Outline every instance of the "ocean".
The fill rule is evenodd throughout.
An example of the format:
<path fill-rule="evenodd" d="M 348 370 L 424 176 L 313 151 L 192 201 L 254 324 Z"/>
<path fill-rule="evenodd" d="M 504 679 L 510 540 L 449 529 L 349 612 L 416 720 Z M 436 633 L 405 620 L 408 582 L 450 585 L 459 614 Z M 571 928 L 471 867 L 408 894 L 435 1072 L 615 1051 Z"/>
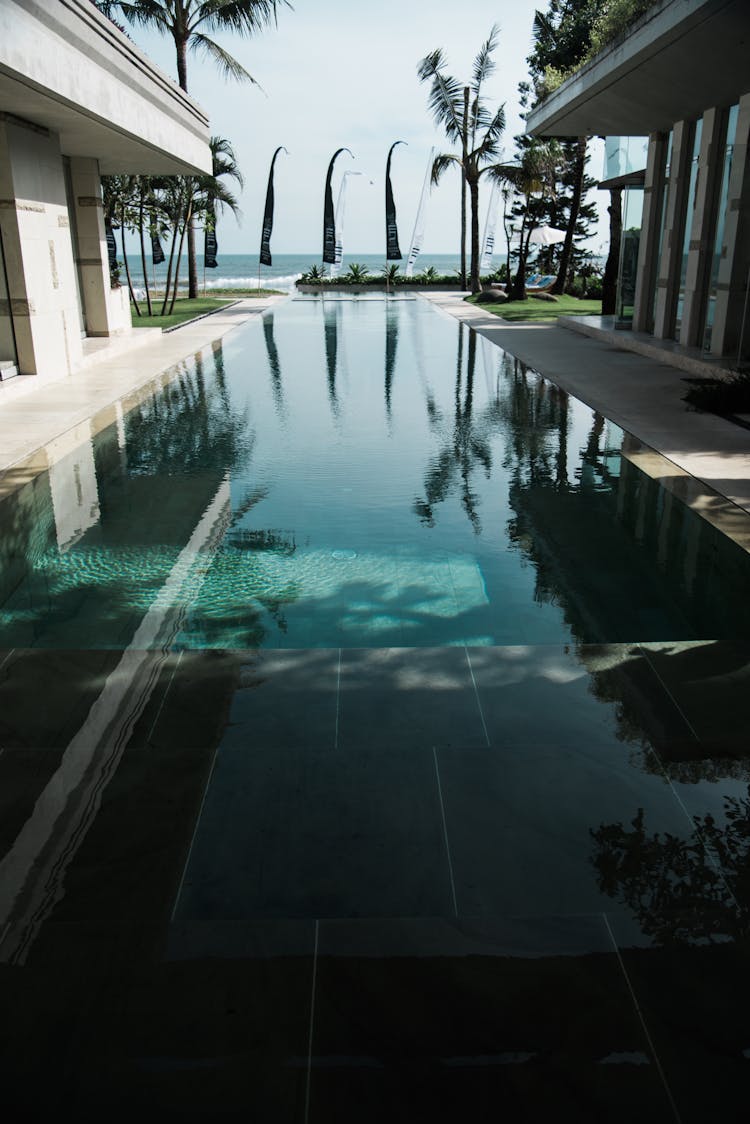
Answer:
<path fill-rule="evenodd" d="M 321 265 L 321 254 L 273 254 L 273 266 L 261 266 L 259 279 L 259 263 L 257 254 L 219 254 L 217 269 L 203 270 L 203 255 L 198 254 L 199 286 L 209 292 L 213 289 L 251 289 L 260 287 L 292 292 L 295 281 L 314 264 Z M 414 267 L 415 275 L 431 265 L 440 274 L 457 275 L 460 264 L 459 254 L 425 254 L 420 256 Z M 352 254 L 345 255 L 341 270 L 343 274 L 353 262 L 365 265 L 373 277 L 377 277 L 385 263 L 383 254 Z M 143 273 L 140 256 L 130 252 L 128 259 L 133 286 L 138 297 L 143 296 Z M 166 262 L 154 267 L 149 256 L 146 263 L 150 286 L 162 289 L 166 278 Z M 180 291 L 187 290 L 187 264 L 184 254 L 180 272 Z M 496 254 L 493 263 L 496 269 L 505 259 L 505 254 Z M 405 272 L 406 258 L 400 263 L 401 273 Z"/>

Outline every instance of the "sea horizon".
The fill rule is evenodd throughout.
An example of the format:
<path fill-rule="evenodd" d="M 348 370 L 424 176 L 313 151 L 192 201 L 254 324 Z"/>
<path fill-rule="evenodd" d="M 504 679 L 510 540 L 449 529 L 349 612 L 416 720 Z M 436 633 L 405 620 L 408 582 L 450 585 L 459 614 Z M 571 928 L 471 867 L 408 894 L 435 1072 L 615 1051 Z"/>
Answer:
<path fill-rule="evenodd" d="M 234 289 L 272 288 L 292 292 L 297 279 L 314 265 L 322 266 L 322 253 L 298 254 L 273 253 L 271 266 L 259 265 L 259 254 L 224 254 L 219 250 L 217 268 L 205 269 L 203 254 L 197 254 L 199 286 L 209 292 L 213 289 Z M 460 254 L 442 254 L 425 252 L 418 257 L 413 269 L 414 276 L 431 267 L 441 274 L 458 275 L 460 267 Z M 384 253 L 360 253 L 354 252 L 345 254 L 339 271 L 344 275 L 353 263 L 363 264 L 376 279 L 386 263 Z M 132 283 L 138 297 L 143 296 L 144 284 L 141 257 L 128 248 L 128 261 Z M 146 255 L 146 268 L 150 287 L 163 288 L 166 277 L 167 262 L 154 266 L 150 255 Z M 187 290 L 187 262 L 184 253 L 180 269 L 179 288 L 181 292 Z M 505 262 L 505 253 L 497 253 L 493 259 L 493 271 Z M 400 261 L 387 263 L 399 265 L 402 276 L 406 271 L 406 256 Z M 118 245 L 118 260 L 122 260 L 121 250 Z M 121 279 L 125 284 L 125 273 L 122 269 Z"/>

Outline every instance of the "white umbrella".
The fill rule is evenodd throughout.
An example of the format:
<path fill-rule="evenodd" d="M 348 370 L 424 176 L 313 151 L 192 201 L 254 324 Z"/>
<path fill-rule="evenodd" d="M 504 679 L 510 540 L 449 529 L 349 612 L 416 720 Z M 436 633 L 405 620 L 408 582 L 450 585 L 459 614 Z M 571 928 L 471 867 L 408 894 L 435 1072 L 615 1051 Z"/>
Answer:
<path fill-rule="evenodd" d="M 550 245 L 560 243 L 564 241 L 566 236 L 566 232 L 557 228 L 553 228 L 547 225 L 543 225 L 534 230 L 529 237 L 530 244 L 545 245 Z"/>

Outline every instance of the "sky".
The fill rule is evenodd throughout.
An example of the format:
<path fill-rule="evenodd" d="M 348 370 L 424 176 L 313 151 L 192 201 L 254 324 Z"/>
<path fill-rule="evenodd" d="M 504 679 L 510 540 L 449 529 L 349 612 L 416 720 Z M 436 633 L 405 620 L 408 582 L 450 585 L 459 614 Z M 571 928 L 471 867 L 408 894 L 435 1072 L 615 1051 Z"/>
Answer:
<path fill-rule="evenodd" d="M 321 251 L 324 185 L 329 160 L 338 147 L 349 147 L 354 159 L 343 153 L 337 160 L 333 186 L 336 201 L 340 178 L 347 169 L 363 174 L 347 178 L 344 254 L 385 253 L 384 180 L 387 151 L 395 140 L 406 141 L 393 152 L 392 175 L 401 249 L 407 255 L 431 147 L 440 152 L 452 150 L 427 109 L 428 86 L 417 79 L 418 60 L 439 47 L 446 52 L 449 72 L 464 83 L 470 80 L 473 59 L 495 22 L 500 29 L 495 72 L 484 87 L 489 109 L 505 103 L 506 121 L 502 159 L 513 160 L 515 135 L 523 129 L 518 106 L 518 83 L 526 78 L 535 7 L 547 8 L 543 0 L 325 0 L 293 0 L 293 10 L 281 7 L 277 25 L 250 39 L 224 34 L 214 37 L 241 62 L 261 87 L 223 79 L 211 61 L 193 52 L 188 57 L 188 91 L 209 114 L 211 133 L 230 139 L 246 183 L 240 195 L 240 224 L 230 214 L 219 219 L 217 236 L 222 253 L 258 253 L 269 165 L 275 148 L 284 144 L 290 155 L 279 154 L 275 172 L 276 202 L 271 252 L 315 254 Z M 423 253 L 458 253 L 460 233 L 460 178 L 457 170 L 448 172 L 430 197 Z M 175 77 L 174 43 L 150 30 L 129 26 L 128 33 L 160 68 Z M 596 252 L 607 240 L 602 219 L 589 247 Z M 595 141 L 589 173 L 599 178 L 601 157 Z M 490 189 L 486 186 L 479 200 L 482 224 Z M 598 192 L 602 211 L 606 219 L 605 197 Z"/>

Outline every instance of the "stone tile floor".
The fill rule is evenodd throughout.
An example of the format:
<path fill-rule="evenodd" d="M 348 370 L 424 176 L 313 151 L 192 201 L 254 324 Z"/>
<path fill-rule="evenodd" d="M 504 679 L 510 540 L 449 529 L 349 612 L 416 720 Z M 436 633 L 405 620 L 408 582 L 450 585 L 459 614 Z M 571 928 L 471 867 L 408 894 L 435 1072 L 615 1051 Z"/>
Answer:
<path fill-rule="evenodd" d="M 750 1062 L 748 943 L 750 805 L 743 701 L 750 676 L 750 646 L 740 643 L 545 647 L 146 653 L 137 670 L 137 699 L 102 689 L 123 672 L 122 652 L 18 650 L 0 653 L 0 984 L 4 1119 L 44 1119 L 63 1106 L 78 1119 L 237 1119 L 290 1122 L 455 1120 L 744 1121 Z M 101 735 L 95 740 L 78 736 L 96 719 Z"/>

